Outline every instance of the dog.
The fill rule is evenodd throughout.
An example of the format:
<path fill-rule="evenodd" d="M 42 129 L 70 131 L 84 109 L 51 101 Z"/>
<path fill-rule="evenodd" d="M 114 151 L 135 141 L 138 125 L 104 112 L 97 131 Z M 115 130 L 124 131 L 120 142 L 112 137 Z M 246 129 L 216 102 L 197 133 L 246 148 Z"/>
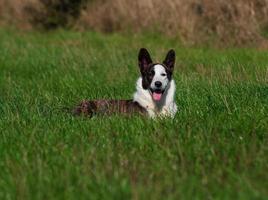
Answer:
<path fill-rule="evenodd" d="M 110 115 L 114 113 L 131 114 L 136 113 L 149 116 L 150 118 L 163 117 L 174 117 L 177 111 L 177 106 L 174 99 L 176 87 L 175 82 L 172 78 L 172 76 L 175 64 L 175 52 L 173 49 L 169 50 L 164 61 L 161 63 L 153 63 L 153 62 L 149 53 L 146 48 L 141 48 L 139 52 L 138 59 L 138 63 L 141 75 L 138 79 L 136 83 L 136 91 L 133 96 L 133 99 L 127 100 L 107 100 L 103 99 L 99 100 L 85 100 L 81 102 L 78 106 L 73 109 L 73 114 L 78 115 L 82 115 L 91 117 L 97 114 L 106 115 Z"/>

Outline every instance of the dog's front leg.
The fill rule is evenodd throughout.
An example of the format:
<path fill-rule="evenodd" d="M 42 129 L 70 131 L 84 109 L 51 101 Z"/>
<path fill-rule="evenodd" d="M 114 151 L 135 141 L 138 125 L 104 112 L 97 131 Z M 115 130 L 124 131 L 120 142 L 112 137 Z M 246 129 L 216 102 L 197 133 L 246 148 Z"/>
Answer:
<path fill-rule="evenodd" d="M 172 117 L 173 119 L 177 111 L 177 104 L 176 106 L 175 102 L 173 102 L 168 105 L 163 106 L 163 107 L 160 114 L 162 115 L 160 116 L 168 117 Z"/>

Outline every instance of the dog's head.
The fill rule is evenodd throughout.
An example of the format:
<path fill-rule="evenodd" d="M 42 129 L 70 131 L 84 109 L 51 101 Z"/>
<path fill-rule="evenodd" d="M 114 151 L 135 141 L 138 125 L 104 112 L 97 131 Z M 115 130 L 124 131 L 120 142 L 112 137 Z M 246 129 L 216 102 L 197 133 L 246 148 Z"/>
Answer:
<path fill-rule="evenodd" d="M 175 62 L 175 52 L 174 50 L 170 50 L 167 54 L 165 60 L 161 63 L 153 63 L 149 53 L 145 48 L 141 48 L 138 57 L 139 62 L 139 66 L 142 78 L 142 85 L 143 89 L 149 90 L 151 94 L 154 101 L 160 101 L 164 92 L 165 92 L 168 87 L 171 80 Z"/>

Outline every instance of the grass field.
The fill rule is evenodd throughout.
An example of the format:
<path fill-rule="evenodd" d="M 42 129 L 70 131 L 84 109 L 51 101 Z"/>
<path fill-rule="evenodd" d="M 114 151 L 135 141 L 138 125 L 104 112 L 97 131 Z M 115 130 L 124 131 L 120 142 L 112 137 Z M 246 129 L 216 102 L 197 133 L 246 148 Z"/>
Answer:
<path fill-rule="evenodd" d="M 0 178 L 0 199 L 250 199 L 267 199 L 268 195 L 268 110 L 268 60 L 267 51 L 250 49 L 230 49 L 188 48 L 181 46 L 179 41 L 152 34 L 131 36 L 127 35 L 103 35 L 91 32 L 80 33 L 61 31 L 44 34 L 31 32 L 24 33 L 0 29 Z M 174 120 L 168 119 L 155 121 L 137 116 L 130 117 L 119 116 L 87 118 L 74 117 L 65 112 L 63 108 L 73 106 L 83 99 L 105 98 L 130 99 L 135 89 L 135 83 L 138 76 L 137 54 L 140 47 L 149 48 L 154 60 L 162 61 L 168 49 L 175 48 L 177 55 L 175 78 L 177 85 L 176 99 L 179 111 Z"/>

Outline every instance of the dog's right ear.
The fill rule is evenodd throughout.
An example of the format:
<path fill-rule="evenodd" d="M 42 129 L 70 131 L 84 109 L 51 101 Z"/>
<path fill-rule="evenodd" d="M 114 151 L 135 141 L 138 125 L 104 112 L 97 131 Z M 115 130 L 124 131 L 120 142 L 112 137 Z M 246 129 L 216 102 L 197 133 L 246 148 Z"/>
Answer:
<path fill-rule="evenodd" d="M 146 69 L 148 69 L 150 63 L 151 65 L 152 61 L 149 53 L 147 50 L 148 49 L 142 48 L 141 48 L 139 52 L 138 58 L 139 62 L 139 67 L 142 74 Z"/>
<path fill-rule="evenodd" d="M 172 48 L 167 54 L 167 55 L 164 61 L 163 62 L 168 68 L 171 72 L 173 72 L 175 61 L 175 52 Z"/>

